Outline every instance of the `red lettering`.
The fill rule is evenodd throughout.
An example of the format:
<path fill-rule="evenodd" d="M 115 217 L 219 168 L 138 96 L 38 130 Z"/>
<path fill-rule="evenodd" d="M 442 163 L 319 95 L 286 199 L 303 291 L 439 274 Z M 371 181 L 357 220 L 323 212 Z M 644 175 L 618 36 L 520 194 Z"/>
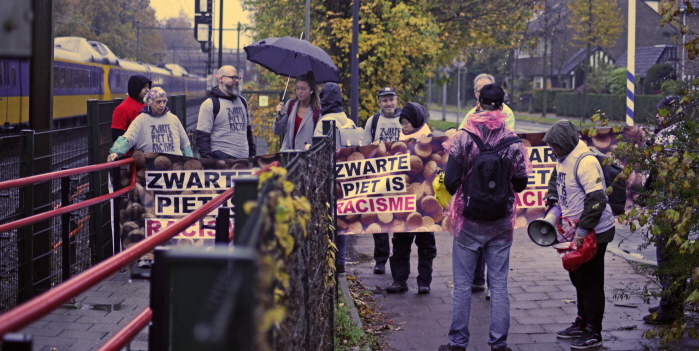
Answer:
<path fill-rule="evenodd" d="M 521 207 L 523 205 L 521 201 L 520 195 L 519 193 L 515 193 L 516 197 L 516 205 L 517 207 Z"/>
<path fill-rule="evenodd" d="M 338 202 L 337 205 L 337 214 L 340 215 L 344 214 L 344 207 L 345 203 L 343 202 Z"/>
<path fill-rule="evenodd" d="M 405 212 L 401 209 L 403 209 L 403 198 L 401 197 L 396 197 L 394 198 L 389 198 L 389 211 L 394 212 Z"/>
<path fill-rule="evenodd" d="M 366 199 L 360 199 L 356 201 L 356 206 L 357 212 L 364 213 L 369 211 L 369 209 L 365 206 L 360 207 L 361 203 L 362 204 L 366 205 L 367 201 Z"/>
<path fill-rule="evenodd" d="M 386 211 L 387 209 L 386 199 L 384 198 L 378 198 L 376 201 L 376 206 L 377 211 L 382 212 Z"/>
<path fill-rule="evenodd" d="M 410 196 L 412 197 L 406 197 L 405 204 L 405 211 L 416 211 L 415 200 L 415 196 Z"/>
<path fill-rule="evenodd" d="M 545 207 L 544 200 L 543 201 L 544 192 L 542 191 L 538 191 L 538 198 L 537 205 L 540 207 Z"/>
<path fill-rule="evenodd" d="M 160 221 L 154 220 L 156 221 L 150 220 L 146 222 L 146 236 L 149 237 L 153 235 L 158 233 L 161 229 L 161 225 Z"/>
<path fill-rule="evenodd" d="M 533 206 L 536 202 L 536 200 L 530 200 L 531 195 L 532 196 L 535 196 L 535 193 L 528 191 L 529 192 L 525 192 L 523 196 L 524 198 L 524 204 L 527 206 Z"/>
<path fill-rule="evenodd" d="M 350 200 L 346 202 L 345 209 L 344 213 L 354 213 L 355 211 L 354 207 L 353 202 L 354 201 Z"/>

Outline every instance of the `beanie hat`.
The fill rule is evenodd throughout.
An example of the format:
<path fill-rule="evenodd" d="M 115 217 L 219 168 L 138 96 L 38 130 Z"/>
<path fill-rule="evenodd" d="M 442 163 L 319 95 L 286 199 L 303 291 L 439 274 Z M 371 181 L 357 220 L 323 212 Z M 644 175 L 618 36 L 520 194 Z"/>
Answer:
<path fill-rule="evenodd" d="M 166 93 L 162 88 L 158 87 L 153 87 L 147 94 L 144 99 L 147 104 L 148 104 L 152 103 L 155 99 L 160 98 L 167 98 L 167 94 Z"/>
<path fill-rule="evenodd" d="M 421 128 L 424 124 L 426 120 L 427 116 L 427 112 L 426 108 L 422 105 L 414 102 L 408 102 L 402 109 L 400 113 L 399 118 L 404 118 L 409 121 L 414 128 Z"/>

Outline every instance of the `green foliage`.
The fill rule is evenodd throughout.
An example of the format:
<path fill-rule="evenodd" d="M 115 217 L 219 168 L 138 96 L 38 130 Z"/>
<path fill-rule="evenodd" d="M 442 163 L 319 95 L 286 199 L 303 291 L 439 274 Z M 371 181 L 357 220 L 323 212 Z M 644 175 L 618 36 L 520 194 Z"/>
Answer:
<path fill-rule="evenodd" d="M 608 92 L 606 83 L 607 77 L 609 77 L 614 69 L 615 68 L 611 65 L 602 64 L 602 65 L 592 68 L 588 77 L 587 81 L 587 85 L 590 92 L 594 94 L 603 94 Z"/>
<path fill-rule="evenodd" d="M 577 117 L 588 117 L 594 115 L 596 110 L 601 110 L 606 113 L 606 117 L 613 121 L 624 122 L 626 113 L 626 95 L 598 94 L 587 94 L 587 109 L 583 110 L 583 100 L 581 95 L 572 93 L 566 93 L 560 92 L 556 94 L 555 104 L 556 108 L 556 114 L 560 116 Z M 655 115 L 657 111 L 655 107 L 661 97 L 654 95 L 635 95 L 635 123 L 654 125 L 655 121 Z"/>
<path fill-rule="evenodd" d="M 344 296 L 341 296 L 335 308 L 335 351 L 348 351 L 353 349 L 353 347 L 364 346 L 369 342 L 367 336 L 360 327 L 355 324 L 351 317 L 349 309 L 345 300 Z"/>
<path fill-rule="evenodd" d="M 624 23 L 618 20 L 621 16 L 621 11 L 616 0 L 611 1 L 607 0 L 572 0 L 567 4 L 571 12 L 568 27 L 574 30 L 573 39 L 578 42 L 576 45 L 582 47 L 594 47 L 596 46 L 607 47 L 613 44 L 616 39 L 621 35 Z"/>
<path fill-rule="evenodd" d="M 644 82 L 643 87 L 645 94 L 657 94 L 661 92 L 661 87 L 663 83 L 668 80 L 676 80 L 676 74 L 674 69 L 671 65 L 667 64 L 659 64 L 652 65 L 648 70 Z"/>
<path fill-rule="evenodd" d="M 633 170 L 638 175 L 653 175 L 655 180 L 650 188 L 637 187 L 636 190 L 643 206 L 636 206 L 634 213 L 629 213 L 626 219 L 629 223 L 643 224 L 637 229 L 646 239 L 646 244 L 665 243 L 664 263 L 662 269 L 656 272 L 656 276 L 668 275 L 673 280 L 666 294 L 684 303 L 685 307 L 696 309 L 699 298 L 699 241 L 697 237 L 699 230 L 699 181 L 699 92 L 696 88 L 699 84 L 697 79 L 692 90 L 688 89 L 684 91 L 680 100 L 668 108 L 658 111 L 659 115 L 664 115 L 663 126 L 672 126 L 673 140 L 665 140 L 661 143 L 648 143 L 642 138 L 635 140 L 627 139 L 625 143 L 620 142 L 613 156 L 626 160 L 628 169 Z M 669 326 L 649 331 L 644 335 L 648 338 L 659 335 L 661 342 L 670 342 L 683 338 L 686 330 L 691 338 L 697 336 L 697 327 L 686 329 L 689 323 L 682 314 L 680 320 Z M 675 11 L 671 2 L 662 5 L 662 16 L 661 25 L 668 23 L 678 24 L 679 11 Z M 691 31 L 686 27 L 680 25 L 682 32 L 687 34 L 687 43 L 699 43 L 699 33 Z M 690 60 L 695 59 L 699 53 L 693 46 Z M 657 71 L 669 72 L 666 68 Z M 657 74 L 657 78 L 668 75 Z"/>
<path fill-rule="evenodd" d="M 570 92 L 570 90 L 556 89 L 547 89 L 546 93 L 547 97 L 547 111 L 550 112 L 554 111 L 556 105 L 555 102 L 556 95 L 559 93 Z M 538 89 L 532 91 L 532 96 L 533 100 L 532 111 L 530 112 L 542 112 L 542 100 L 543 91 Z"/>
<path fill-rule="evenodd" d="M 611 70 L 605 78 L 604 82 L 606 89 L 610 94 L 619 95 L 625 95 L 627 87 L 627 69 L 623 67 L 619 67 Z"/>
<path fill-rule="evenodd" d="M 150 0 L 125 0 L 121 1 L 103 0 L 56 0 L 56 21 L 55 36 L 76 36 L 104 43 L 119 57 L 136 61 L 138 44 L 137 31 L 138 21 L 141 27 L 158 27 L 159 24 L 155 17 L 155 12 L 150 6 Z M 156 30 L 142 29 L 140 33 L 140 48 L 138 55 L 140 61 L 154 63 L 158 61 L 154 53 L 161 53 L 163 49 L 160 33 Z"/>
<path fill-rule="evenodd" d="M 675 80 L 667 80 L 662 83 L 661 88 L 661 95 L 665 96 L 674 95 L 683 95 L 685 89 L 689 89 L 689 85 L 687 82 Z"/>
<path fill-rule="evenodd" d="M 481 49 L 516 46 L 519 36 L 511 34 L 523 32 L 534 0 L 497 0 L 486 2 L 467 2 L 452 0 L 437 2 L 423 0 L 411 1 L 370 0 L 361 2 L 360 13 L 359 67 L 360 71 L 359 104 L 359 118 L 364 121 L 378 110 L 376 91 L 383 86 L 393 86 L 398 93 L 400 106 L 409 101 L 424 102 L 425 83 L 439 67 L 449 65 L 453 57 L 460 53 L 478 53 Z M 349 98 L 350 80 L 350 54 L 352 27 L 352 1 L 330 0 L 322 2 L 313 2 L 311 12 L 311 42 L 327 51 L 339 69 L 343 79 L 342 86 L 345 99 Z M 304 29 L 305 13 L 305 1 L 242 0 L 244 8 L 253 13 L 251 29 L 256 40 L 268 37 L 291 36 L 298 37 Z"/>

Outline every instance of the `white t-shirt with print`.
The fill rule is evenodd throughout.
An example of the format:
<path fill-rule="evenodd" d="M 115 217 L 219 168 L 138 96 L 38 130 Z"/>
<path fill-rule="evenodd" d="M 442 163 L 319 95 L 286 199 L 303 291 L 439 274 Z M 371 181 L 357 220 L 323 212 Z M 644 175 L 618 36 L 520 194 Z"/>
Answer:
<path fill-rule="evenodd" d="M 169 112 L 157 118 L 147 113 L 142 113 L 134 120 L 123 136 L 128 140 L 130 146 L 136 150 L 147 152 L 165 153 L 178 155 L 182 155 L 182 149 L 190 145 L 186 132 L 177 116 Z"/>
<path fill-rule="evenodd" d="M 392 118 L 388 118 L 384 117 L 382 112 L 377 118 L 379 118 L 376 128 L 375 134 L 372 136 L 371 131 L 372 127 L 373 116 L 368 119 L 365 128 L 365 132 L 363 136 L 363 144 L 367 145 L 374 141 L 387 142 L 399 141 L 402 128 L 399 119 L 399 114 L 397 114 Z"/>
<path fill-rule="evenodd" d="M 586 194 L 599 190 L 605 191 L 604 183 L 604 178 L 601 166 L 595 157 L 589 156 L 582 159 L 578 167 L 578 176 L 579 184 L 576 179 L 574 173 L 575 164 L 580 155 L 590 150 L 583 141 L 579 141 L 575 149 L 561 162 L 556 165 L 557 177 L 557 188 L 559 200 L 558 203 L 562 211 L 562 217 L 566 217 L 571 220 L 579 219 L 583 211 Z M 611 229 L 615 223 L 614 216 L 608 203 L 598 223 L 594 229 L 597 234 Z"/>

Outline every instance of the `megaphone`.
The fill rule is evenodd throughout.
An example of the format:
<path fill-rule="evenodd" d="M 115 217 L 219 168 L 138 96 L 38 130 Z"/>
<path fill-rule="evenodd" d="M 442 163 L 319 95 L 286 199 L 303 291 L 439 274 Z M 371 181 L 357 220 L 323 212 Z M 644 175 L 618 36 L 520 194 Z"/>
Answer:
<path fill-rule="evenodd" d="M 550 246 L 558 242 L 557 237 L 556 228 L 555 228 L 557 217 L 561 216 L 561 210 L 559 206 L 553 206 L 545 216 L 545 217 L 532 221 L 527 228 L 530 239 L 539 246 Z"/>

